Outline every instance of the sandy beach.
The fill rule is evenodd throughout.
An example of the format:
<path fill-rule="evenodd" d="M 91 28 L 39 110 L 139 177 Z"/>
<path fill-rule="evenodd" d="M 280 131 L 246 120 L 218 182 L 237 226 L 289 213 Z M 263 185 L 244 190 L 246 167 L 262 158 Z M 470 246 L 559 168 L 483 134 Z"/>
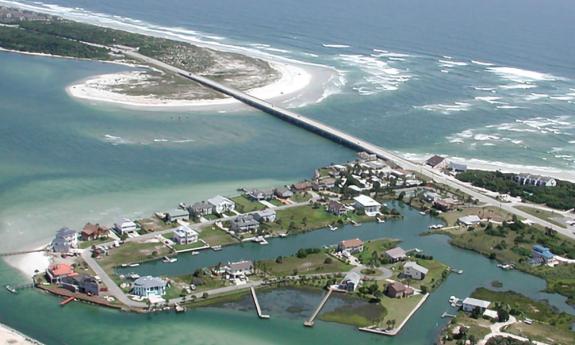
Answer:
<path fill-rule="evenodd" d="M 0 344 L 20 345 L 27 344 L 43 344 L 39 342 L 26 336 L 3 324 L 0 324 Z"/>
<path fill-rule="evenodd" d="M 15 268 L 22 273 L 25 277 L 30 278 L 34 275 L 36 270 L 41 271 L 45 271 L 49 266 L 51 261 L 50 257 L 43 252 L 36 252 L 27 254 L 11 256 L 4 258 L 6 262 L 11 266 Z M 42 246 L 34 249 L 40 249 L 46 246 Z"/>

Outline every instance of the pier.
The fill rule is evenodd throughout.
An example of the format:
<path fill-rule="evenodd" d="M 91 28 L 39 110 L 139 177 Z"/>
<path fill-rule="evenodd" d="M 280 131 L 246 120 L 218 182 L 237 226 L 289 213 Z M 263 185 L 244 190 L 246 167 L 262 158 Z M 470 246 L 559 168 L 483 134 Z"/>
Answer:
<path fill-rule="evenodd" d="M 261 319 L 269 319 L 270 317 L 270 315 L 264 314 L 262 314 L 261 308 L 255 290 L 254 286 L 250 287 L 251 293 L 256 309 L 258 316 Z"/>
<path fill-rule="evenodd" d="M 23 251 L 18 251 L 10 252 L 0 253 L 0 257 L 4 257 L 11 256 L 29 254 L 31 253 L 44 252 L 48 250 L 44 249 L 29 250 Z"/>
<path fill-rule="evenodd" d="M 324 306 L 331 295 L 333 291 L 331 287 L 326 294 L 325 294 L 320 303 L 310 318 L 304 322 L 304 326 L 309 327 L 313 327 L 314 325 L 314 321 L 317 316 Z"/>
<path fill-rule="evenodd" d="M 566 229 L 513 207 L 513 205 L 506 205 L 491 197 L 487 196 L 452 177 L 444 175 L 430 167 L 407 160 L 394 152 L 368 142 L 320 122 L 262 100 L 237 89 L 226 86 L 216 81 L 192 73 L 138 53 L 136 48 L 116 46 L 114 47 L 105 47 L 115 53 L 119 53 L 176 74 L 238 100 L 254 108 L 294 125 L 323 137 L 336 143 L 347 147 L 355 151 L 362 151 L 374 154 L 379 158 L 390 162 L 403 169 L 416 171 L 432 180 L 463 192 L 483 203 L 501 208 L 508 212 L 554 230 L 570 238 L 575 239 L 575 234 Z"/>

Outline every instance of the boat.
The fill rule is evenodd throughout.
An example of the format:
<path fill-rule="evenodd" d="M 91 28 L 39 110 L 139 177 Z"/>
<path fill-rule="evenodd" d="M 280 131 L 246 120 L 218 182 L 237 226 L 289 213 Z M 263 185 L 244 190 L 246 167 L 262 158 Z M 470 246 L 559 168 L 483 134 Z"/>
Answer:
<path fill-rule="evenodd" d="M 278 236 L 281 238 L 286 238 L 287 237 L 287 233 L 282 233 Z"/>
<path fill-rule="evenodd" d="M 329 227 L 330 230 L 333 231 L 337 230 L 339 228 L 330 224 Z"/>
<path fill-rule="evenodd" d="M 511 264 L 497 264 L 497 267 L 502 269 L 505 270 L 511 270 L 515 267 Z"/>
<path fill-rule="evenodd" d="M 214 251 L 218 251 L 222 250 L 222 246 L 220 245 L 215 245 L 217 246 L 213 246 L 212 248 Z"/>
<path fill-rule="evenodd" d="M 377 222 L 380 223 L 385 223 L 385 220 L 378 217 L 376 217 Z"/>
<path fill-rule="evenodd" d="M 186 210 L 187 209 L 187 205 L 186 204 L 182 202 L 183 203 L 179 203 L 179 207 L 182 209 Z"/>
<path fill-rule="evenodd" d="M 125 268 L 128 267 L 128 264 L 124 264 L 126 263 L 122 264 L 121 263 L 121 267 Z"/>
<path fill-rule="evenodd" d="M 199 251 L 192 251 L 192 253 L 190 254 L 194 255 L 198 255 L 199 253 Z"/>
<path fill-rule="evenodd" d="M 130 264 L 129 267 L 137 267 L 141 265 L 138 263 L 132 263 L 134 264 Z"/>
<path fill-rule="evenodd" d="M 177 305 L 176 303 L 175 308 L 176 313 L 182 313 L 186 311 L 186 308 L 185 307 L 178 304 Z"/>
<path fill-rule="evenodd" d="M 128 278 L 134 280 L 138 279 L 139 277 L 140 279 L 140 275 L 139 275 L 135 273 L 132 273 L 128 275 Z"/>
<path fill-rule="evenodd" d="M 9 285 L 6 285 L 5 288 L 10 292 L 14 294 L 17 293 L 17 290 Z"/>
<path fill-rule="evenodd" d="M 422 215 L 426 215 L 426 212 L 422 211 L 418 212 Z"/>
<path fill-rule="evenodd" d="M 170 258 L 166 256 L 165 258 L 164 256 L 163 262 L 166 263 L 173 263 L 177 261 L 177 258 Z"/>

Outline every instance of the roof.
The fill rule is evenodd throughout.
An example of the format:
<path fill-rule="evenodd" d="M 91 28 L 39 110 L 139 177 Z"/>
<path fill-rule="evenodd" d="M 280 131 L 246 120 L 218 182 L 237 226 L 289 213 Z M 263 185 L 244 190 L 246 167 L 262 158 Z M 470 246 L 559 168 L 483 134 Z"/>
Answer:
<path fill-rule="evenodd" d="M 420 265 L 415 262 L 411 261 L 405 263 L 404 268 L 411 268 L 416 270 L 424 274 L 427 274 L 429 270 L 426 268 Z"/>
<path fill-rule="evenodd" d="M 130 227 L 135 227 L 136 225 L 133 221 L 127 218 L 124 218 L 120 219 L 116 222 L 115 223 L 116 226 L 121 227 L 129 226 Z"/>
<path fill-rule="evenodd" d="M 364 207 L 381 206 L 381 204 L 368 196 L 364 195 L 360 195 L 356 197 L 353 199 Z"/>
<path fill-rule="evenodd" d="M 49 269 L 55 277 L 56 276 L 66 276 L 71 275 L 75 273 L 71 265 L 63 263 L 59 263 L 61 264 L 55 264 L 49 267 Z"/>
<path fill-rule="evenodd" d="M 471 224 L 480 222 L 482 220 L 476 215 L 469 215 L 467 216 L 461 217 L 457 220 L 460 222 L 466 224 Z"/>
<path fill-rule="evenodd" d="M 269 208 L 262 210 L 257 212 L 257 215 L 260 217 L 267 217 L 276 215 L 276 213 L 273 209 Z"/>
<path fill-rule="evenodd" d="M 102 226 L 98 224 L 87 223 L 84 227 L 82 231 L 82 234 L 89 235 L 100 233 L 104 233 L 109 231 L 110 230 L 106 227 Z"/>
<path fill-rule="evenodd" d="M 283 187 L 279 187 L 275 189 L 275 192 L 279 194 L 290 193 L 292 193 L 290 189 L 284 186 Z"/>
<path fill-rule="evenodd" d="M 238 270 L 250 270 L 253 268 L 253 264 L 251 261 L 247 260 L 243 260 L 243 261 L 229 263 L 228 265 L 229 269 L 233 271 Z"/>
<path fill-rule="evenodd" d="M 483 316 L 485 316 L 489 318 L 496 319 L 498 318 L 498 312 L 495 310 L 487 309 L 483 312 Z"/>
<path fill-rule="evenodd" d="M 311 183 L 308 181 L 305 181 L 301 182 L 293 184 L 293 188 L 298 190 L 311 188 Z"/>
<path fill-rule="evenodd" d="M 345 276 L 343 282 L 348 281 L 353 282 L 356 286 L 361 280 L 361 276 L 360 274 L 356 272 L 350 271 Z"/>
<path fill-rule="evenodd" d="M 467 165 L 461 163 L 451 162 L 449 164 L 449 168 L 453 170 L 467 170 Z"/>
<path fill-rule="evenodd" d="M 385 254 L 394 259 L 401 258 L 406 256 L 406 252 L 400 247 L 396 247 L 386 251 Z"/>
<path fill-rule="evenodd" d="M 66 237 L 75 236 L 77 232 L 67 227 L 64 227 L 57 231 L 56 236 L 57 237 Z"/>
<path fill-rule="evenodd" d="M 491 303 L 491 302 L 483 300 L 468 297 L 463 300 L 463 304 L 466 305 L 483 308 L 488 308 Z"/>
<path fill-rule="evenodd" d="M 345 205 L 338 201 L 334 200 L 330 200 L 330 201 L 328 204 L 328 208 L 331 209 L 335 209 L 339 210 L 343 209 L 347 209 L 347 207 Z"/>
<path fill-rule="evenodd" d="M 436 155 L 435 155 L 431 157 L 425 163 L 431 166 L 434 167 L 443 162 L 446 158 Z"/>
<path fill-rule="evenodd" d="M 363 241 L 358 238 L 356 238 L 354 239 L 344 240 L 340 242 L 340 246 L 345 249 L 351 248 L 355 248 L 363 245 L 364 243 Z"/>
<path fill-rule="evenodd" d="M 406 290 L 407 287 L 403 284 L 399 282 L 393 282 L 387 287 L 393 289 L 394 291 L 399 292 Z"/>
<path fill-rule="evenodd" d="M 213 205 L 205 201 L 199 201 L 201 202 L 197 202 L 192 205 L 191 208 L 193 210 L 208 209 L 213 207 Z"/>
<path fill-rule="evenodd" d="M 196 231 L 185 225 L 182 225 L 180 226 L 174 230 L 174 234 L 178 236 L 178 237 L 182 237 L 198 235 L 198 234 Z"/>
<path fill-rule="evenodd" d="M 220 195 L 216 195 L 216 196 L 211 198 L 207 200 L 208 202 L 209 203 L 215 206 L 220 205 L 226 203 L 231 204 L 229 203 L 233 204 L 233 202 L 227 198 L 224 197 Z"/>
<path fill-rule="evenodd" d="M 166 282 L 162 279 L 157 277 L 148 276 L 144 276 L 139 278 L 134 281 L 134 286 L 145 288 L 149 288 L 164 287 L 166 286 Z"/>
<path fill-rule="evenodd" d="M 539 255 L 544 257 L 548 259 L 550 259 L 554 257 L 553 253 L 550 250 L 550 249 L 541 245 L 538 244 L 533 246 L 533 251 L 537 252 Z"/>
<path fill-rule="evenodd" d="M 249 214 L 245 215 L 241 215 L 237 217 L 231 221 L 232 223 L 239 226 L 246 225 L 251 225 L 258 224 L 260 223 L 256 220 L 255 220 L 253 216 Z"/>

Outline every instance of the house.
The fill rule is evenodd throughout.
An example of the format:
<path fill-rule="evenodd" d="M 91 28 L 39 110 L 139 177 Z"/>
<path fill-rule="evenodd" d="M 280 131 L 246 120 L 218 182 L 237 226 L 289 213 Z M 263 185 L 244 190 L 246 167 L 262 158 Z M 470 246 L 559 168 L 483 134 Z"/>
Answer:
<path fill-rule="evenodd" d="M 132 291 L 133 294 L 141 297 L 160 296 L 164 295 L 166 292 L 167 283 L 163 279 L 156 277 L 149 276 L 145 276 L 139 278 L 134 281 Z"/>
<path fill-rule="evenodd" d="M 63 279 L 67 277 L 71 277 L 77 275 L 72 266 L 68 264 L 63 263 L 56 264 L 50 265 L 46 271 L 46 277 L 49 282 L 54 283 L 58 283 Z"/>
<path fill-rule="evenodd" d="M 425 162 L 425 164 L 435 169 L 437 169 L 441 170 L 447 168 L 448 164 L 448 162 L 446 158 L 436 155 L 434 155 Z"/>
<path fill-rule="evenodd" d="M 364 242 L 358 238 L 354 238 L 356 239 L 344 240 L 338 243 L 338 251 L 343 252 L 341 251 L 346 251 L 350 253 L 355 253 L 362 252 L 363 248 Z"/>
<path fill-rule="evenodd" d="M 253 214 L 253 216 L 257 221 L 262 222 L 274 222 L 276 219 L 276 212 L 272 209 L 268 208 L 257 212 Z"/>
<path fill-rule="evenodd" d="M 414 290 L 411 288 L 399 282 L 392 282 L 394 283 L 390 283 L 386 286 L 385 293 L 388 297 L 395 298 L 401 298 L 410 296 L 414 294 Z"/>
<path fill-rule="evenodd" d="M 190 217 L 190 211 L 179 208 L 177 208 L 167 212 L 166 217 L 168 222 L 175 222 L 179 220 L 188 221 Z"/>
<path fill-rule="evenodd" d="M 246 260 L 241 261 L 228 263 L 225 268 L 225 271 L 229 279 L 243 278 L 244 277 L 253 274 L 254 270 L 252 261 Z"/>
<path fill-rule="evenodd" d="M 534 260 L 539 263 L 547 263 L 552 262 L 555 260 L 555 256 L 550 250 L 550 249 L 541 245 L 537 244 L 532 247 L 532 255 Z"/>
<path fill-rule="evenodd" d="M 214 210 L 214 206 L 211 204 L 205 201 L 201 201 L 195 203 L 188 208 L 189 213 L 193 216 L 197 216 L 198 217 L 212 214 Z"/>
<path fill-rule="evenodd" d="M 409 261 L 410 262 L 406 262 L 403 268 L 403 275 L 410 278 L 418 280 L 423 280 L 427 274 L 428 273 L 428 269 L 420 265 L 415 262 Z"/>
<path fill-rule="evenodd" d="M 332 200 L 328 202 L 327 210 L 328 212 L 335 215 L 340 216 L 346 214 L 349 210 L 347 206 L 337 201 L 333 200 Z"/>
<path fill-rule="evenodd" d="M 220 214 L 222 214 L 229 211 L 233 211 L 235 208 L 235 203 L 227 198 L 226 198 L 222 196 L 218 195 L 214 197 L 207 200 L 208 203 L 213 206 L 213 212 Z"/>
<path fill-rule="evenodd" d="M 62 278 L 60 282 L 60 286 L 72 292 L 77 293 L 83 293 L 96 296 L 99 295 L 99 290 L 100 290 L 98 282 L 94 277 L 87 275 L 76 275 Z"/>
<path fill-rule="evenodd" d="M 495 310 L 489 309 L 487 309 L 483 312 L 482 317 L 488 319 L 498 321 L 499 315 L 497 311 Z"/>
<path fill-rule="evenodd" d="M 293 193 L 289 188 L 285 187 L 279 187 L 275 189 L 274 192 L 277 197 L 285 199 L 289 198 L 293 196 Z"/>
<path fill-rule="evenodd" d="M 329 190 L 335 187 L 336 181 L 336 179 L 331 177 L 326 177 L 318 179 L 316 181 L 312 183 L 312 186 L 313 190 L 318 191 Z"/>
<path fill-rule="evenodd" d="M 538 175 L 520 174 L 513 176 L 513 180 L 519 184 L 524 185 L 540 186 L 549 187 L 554 187 L 557 185 L 557 181 L 550 177 L 546 177 Z"/>
<path fill-rule="evenodd" d="M 405 259 L 407 257 L 406 254 L 405 250 L 404 250 L 400 247 L 396 247 L 391 249 L 390 249 L 385 252 L 385 255 L 390 261 L 395 262 L 401 261 Z"/>
<path fill-rule="evenodd" d="M 441 198 L 442 197 L 438 194 L 434 192 L 429 191 L 425 191 L 422 196 L 425 201 L 428 202 L 432 203 Z"/>
<path fill-rule="evenodd" d="M 356 272 L 348 272 L 342 281 L 338 284 L 338 288 L 349 292 L 354 292 L 357 288 L 359 285 L 361 281 L 361 275 Z"/>
<path fill-rule="evenodd" d="M 308 181 L 304 181 L 302 182 L 296 183 L 292 185 L 292 190 L 295 192 L 306 192 L 312 189 L 312 184 Z"/>
<path fill-rule="evenodd" d="M 51 244 L 52 250 L 57 253 L 67 254 L 71 253 L 73 249 L 78 249 L 78 236 L 77 232 L 71 229 L 65 227 L 58 230 Z"/>
<path fill-rule="evenodd" d="M 241 215 L 235 218 L 231 222 L 231 230 L 237 233 L 249 232 L 257 230 L 259 227 L 259 223 L 252 215 L 248 214 L 246 215 Z"/>
<path fill-rule="evenodd" d="M 109 231 L 110 231 L 107 227 L 97 224 L 87 223 L 83 228 L 83 229 L 80 234 L 83 241 L 95 240 L 101 238 L 107 238 L 109 235 Z"/>
<path fill-rule="evenodd" d="M 357 155 L 358 159 L 365 161 L 370 161 L 377 160 L 377 155 L 372 153 L 364 152 L 358 152 Z"/>
<path fill-rule="evenodd" d="M 449 162 L 448 166 L 448 170 L 452 171 L 453 172 L 466 172 L 468 168 L 467 169 L 467 165 L 459 163 L 451 162 Z"/>
<path fill-rule="evenodd" d="M 462 305 L 462 310 L 466 312 L 474 312 L 477 308 L 481 314 L 488 308 L 491 303 L 491 302 L 483 300 L 468 297 L 463 300 Z"/>
<path fill-rule="evenodd" d="M 256 201 L 265 200 L 270 200 L 272 199 L 274 194 L 273 190 L 267 190 L 253 189 L 248 191 L 247 191 L 246 195 L 251 199 Z"/>
<path fill-rule="evenodd" d="M 136 223 L 135 223 L 129 219 L 125 218 L 123 218 L 114 223 L 114 228 L 117 233 L 121 236 L 126 235 L 137 232 L 137 227 Z"/>
<path fill-rule="evenodd" d="M 433 202 L 433 206 L 437 209 L 445 212 L 450 210 L 454 208 L 457 203 L 457 201 L 451 198 L 443 198 L 445 199 L 440 199 L 436 200 Z"/>
<path fill-rule="evenodd" d="M 359 210 L 362 210 L 366 215 L 371 216 L 375 216 L 380 213 L 379 212 L 381 205 L 380 203 L 365 195 L 361 195 L 354 197 L 355 204 L 355 208 Z"/>
<path fill-rule="evenodd" d="M 458 218 L 457 223 L 466 226 L 470 226 L 478 224 L 482 221 L 481 220 L 477 215 L 470 215 L 466 216 Z"/>
<path fill-rule="evenodd" d="M 199 238 L 198 232 L 185 225 L 181 225 L 173 231 L 174 236 L 173 239 L 176 243 L 183 245 L 187 244 L 191 244 L 197 242 Z"/>

